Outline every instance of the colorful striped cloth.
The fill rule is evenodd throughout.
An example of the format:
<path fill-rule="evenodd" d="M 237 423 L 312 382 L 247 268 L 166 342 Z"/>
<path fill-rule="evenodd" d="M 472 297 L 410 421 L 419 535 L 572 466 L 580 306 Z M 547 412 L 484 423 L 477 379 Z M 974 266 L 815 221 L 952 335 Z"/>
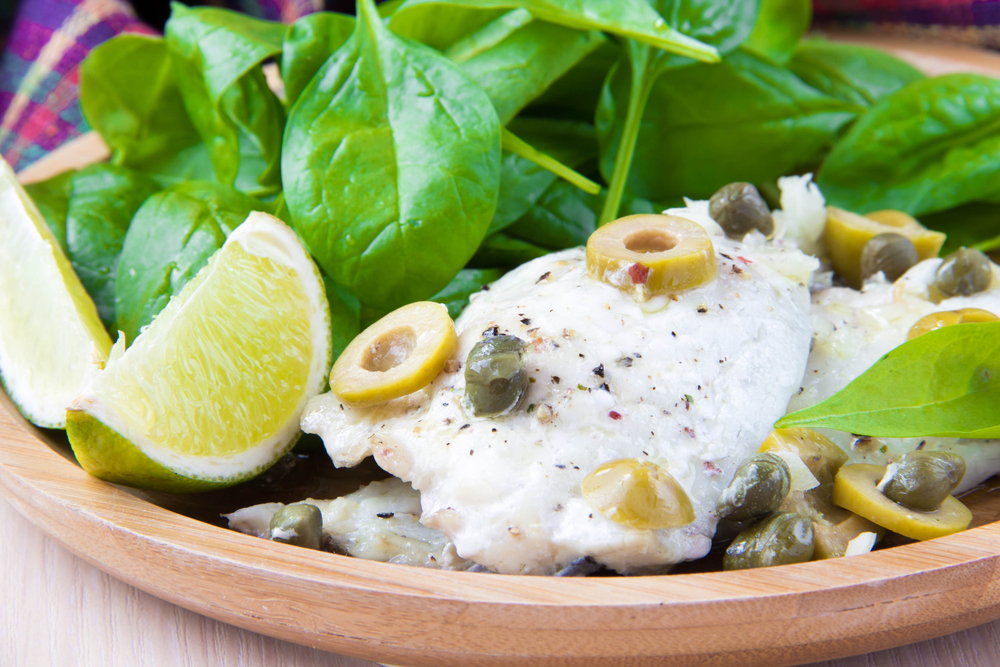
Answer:
<path fill-rule="evenodd" d="M 18 171 L 89 128 L 79 105 L 79 64 L 91 49 L 112 36 L 125 32 L 151 33 L 155 32 L 140 21 L 125 0 L 22 0 L 0 62 L 0 153 Z M 818 23 L 872 28 L 883 34 L 901 34 L 931 37 L 1000 49 L 1000 0 L 814 0 L 814 17 Z M 230 7 L 267 20 L 289 22 L 323 8 L 323 0 L 229 0 Z M 326 7 L 341 10 L 353 3 L 327 0 Z"/>
<path fill-rule="evenodd" d="M 0 153 L 15 170 L 21 170 L 62 144 L 90 129 L 82 114 L 79 99 L 79 65 L 91 49 L 115 35 L 126 32 L 157 34 L 138 19 L 129 3 L 122 0 L 22 0 L 0 62 Z M 322 9 L 322 0 L 234 0 L 231 4 L 234 8 L 268 20 L 291 22 L 304 15 Z"/>
<path fill-rule="evenodd" d="M 815 23 L 877 33 L 884 36 L 904 36 L 961 43 L 971 46 L 1000 48 L 1000 0 L 813 0 Z"/>

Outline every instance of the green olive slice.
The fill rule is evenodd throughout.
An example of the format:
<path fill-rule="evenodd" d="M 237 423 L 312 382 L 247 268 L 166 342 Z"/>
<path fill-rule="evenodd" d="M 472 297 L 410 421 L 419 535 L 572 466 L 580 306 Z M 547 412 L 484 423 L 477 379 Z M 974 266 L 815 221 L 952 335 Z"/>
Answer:
<path fill-rule="evenodd" d="M 586 248 L 588 273 L 595 278 L 622 290 L 643 297 L 681 291 L 697 287 L 710 281 L 717 274 L 717 262 L 713 244 L 707 232 L 697 223 L 676 216 L 644 214 L 624 217 L 601 227 L 589 237 Z"/>
<path fill-rule="evenodd" d="M 644 530 L 682 527 L 695 521 L 695 513 L 687 493 L 667 471 L 651 462 L 634 459 L 619 459 L 603 464 L 586 476 L 582 483 L 582 494 L 589 504 L 612 521 L 635 528 Z"/>
<path fill-rule="evenodd" d="M 952 496 L 948 496 L 936 511 L 926 512 L 905 507 L 888 498 L 877 488 L 887 471 L 886 467 L 867 464 L 855 464 L 842 467 L 835 479 L 833 493 L 833 503 L 857 514 L 887 529 L 915 540 L 925 540 L 955 533 L 967 528 L 972 518 L 971 510 Z"/>

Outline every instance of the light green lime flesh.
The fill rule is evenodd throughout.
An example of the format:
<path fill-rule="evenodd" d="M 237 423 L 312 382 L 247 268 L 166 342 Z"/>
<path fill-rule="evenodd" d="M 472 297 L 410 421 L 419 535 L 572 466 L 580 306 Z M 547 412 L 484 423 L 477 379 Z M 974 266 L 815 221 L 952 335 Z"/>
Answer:
<path fill-rule="evenodd" d="M 309 292 L 313 288 L 323 308 L 327 307 L 318 272 L 303 252 L 304 266 L 293 267 L 264 255 L 248 251 L 237 241 L 226 244 L 120 357 L 109 363 L 73 406 L 81 411 L 70 413 L 67 431 L 74 450 L 83 468 L 101 479 L 137 487 L 173 491 L 195 491 L 228 486 L 258 475 L 283 455 L 299 436 L 298 417 L 307 395 L 318 391 L 322 377 L 310 378 L 317 353 L 328 363 L 329 348 L 316 350 L 315 331 L 329 329 L 327 312 L 317 313 Z"/>
<path fill-rule="evenodd" d="M 99 370 L 111 347 L 111 340 L 101 324 L 94 306 L 51 232 L 6 163 L 0 161 L 0 378 L 7 393 L 25 417 L 37 425 L 52 428 L 64 428 L 66 407 Z"/>

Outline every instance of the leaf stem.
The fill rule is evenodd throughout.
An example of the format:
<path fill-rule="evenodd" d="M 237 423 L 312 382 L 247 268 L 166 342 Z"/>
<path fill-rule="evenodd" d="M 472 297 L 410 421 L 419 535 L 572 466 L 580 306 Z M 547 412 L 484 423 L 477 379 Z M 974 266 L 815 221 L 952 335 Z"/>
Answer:
<path fill-rule="evenodd" d="M 550 156 L 536 149 L 515 135 L 506 128 L 501 128 L 501 145 L 502 149 L 515 154 L 532 162 L 560 177 L 589 194 L 599 194 L 601 189 L 600 185 L 584 176 Z"/>
<path fill-rule="evenodd" d="M 518 8 L 504 14 L 477 31 L 455 43 L 445 51 L 444 55 L 457 64 L 462 64 L 499 44 L 516 31 L 532 22 L 534 18 L 529 10 L 522 8 Z"/>
<path fill-rule="evenodd" d="M 627 115 L 617 150 L 614 169 L 609 186 L 608 193 L 598 221 L 598 226 L 606 224 L 617 218 L 631 166 L 643 114 L 657 74 L 651 71 L 650 62 L 650 46 L 630 41 L 629 54 L 632 71 L 632 78 Z"/>

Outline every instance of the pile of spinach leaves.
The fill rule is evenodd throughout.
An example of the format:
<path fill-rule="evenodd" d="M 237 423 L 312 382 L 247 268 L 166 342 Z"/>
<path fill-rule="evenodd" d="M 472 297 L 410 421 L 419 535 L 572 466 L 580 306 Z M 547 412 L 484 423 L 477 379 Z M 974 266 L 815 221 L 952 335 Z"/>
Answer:
<path fill-rule="evenodd" d="M 133 338 L 202 266 L 249 209 L 268 210 L 292 225 L 326 276 L 338 351 L 370 320 L 413 300 L 438 299 L 456 315 L 475 291 L 513 266 L 555 250 L 581 245 L 596 227 L 624 214 L 661 210 L 685 197 L 706 198 L 727 182 L 751 181 L 767 193 L 780 175 L 813 172 L 829 203 L 861 213 L 897 207 L 950 234 L 949 247 L 1000 248 L 1000 81 L 974 74 L 928 77 L 884 52 L 804 36 L 812 17 L 810 0 L 394 0 L 377 7 L 373 0 L 358 0 L 356 17 L 321 11 L 286 27 L 219 8 L 174 6 L 163 38 L 123 34 L 94 49 L 80 68 L 83 114 L 112 149 L 112 162 L 34 185 L 30 191 L 92 294 L 106 325 Z M 269 81 L 262 64 L 275 62 L 282 82 Z"/>

